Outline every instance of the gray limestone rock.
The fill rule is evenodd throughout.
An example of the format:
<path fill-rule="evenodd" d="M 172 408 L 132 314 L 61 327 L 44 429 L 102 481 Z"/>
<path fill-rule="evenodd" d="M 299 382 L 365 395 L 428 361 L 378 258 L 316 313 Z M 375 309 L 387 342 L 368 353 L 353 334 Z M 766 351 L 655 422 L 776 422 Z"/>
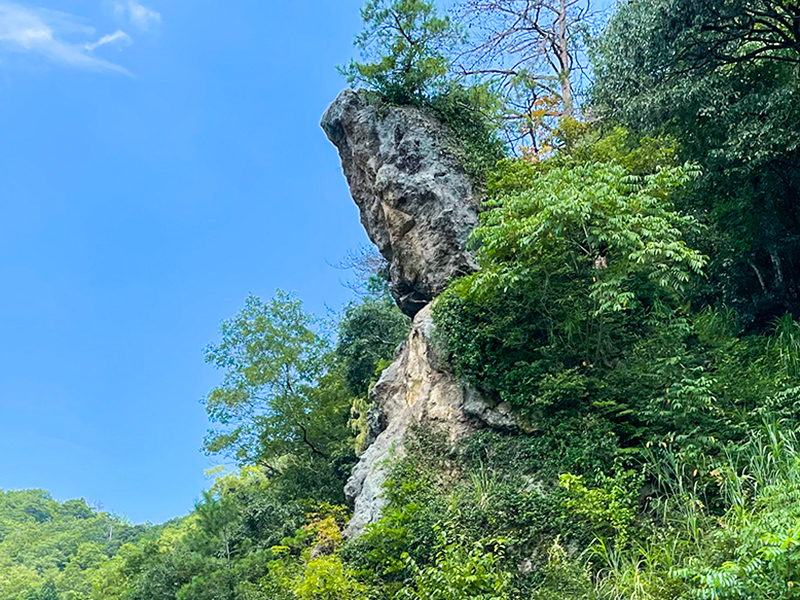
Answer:
<path fill-rule="evenodd" d="M 378 106 L 369 103 L 364 94 L 346 90 L 340 94 L 324 115 L 321 124 L 329 139 L 337 146 L 352 195 L 361 212 L 361 220 L 370 238 L 389 263 L 392 293 L 403 311 L 413 316 L 442 291 L 453 278 L 469 273 L 477 267 L 466 247 L 468 236 L 478 223 L 478 202 L 471 180 L 453 153 L 454 141 L 448 129 L 433 118 L 414 107 Z"/>
<path fill-rule="evenodd" d="M 517 428 L 517 421 L 510 405 L 506 402 L 502 402 L 493 406 L 479 393 L 473 389 L 466 388 L 463 409 L 468 416 L 472 417 L 494 429 L 501 430 L 513 430 Z"/>
<path fill-rule="evenodd" d="M 475 430 L 475 425 L 463 409 L 465 398 L 468 394 L 453 374 L 438 367 L 430 341 L 433 324 L 430 306 L 424 308 L 415 316 L 409 338 L 399 347 L 394 361 L 381 375 L 370 395 L 374 411 L 379 411 L 382 417 L 379 421 L 383 427 L 361 456 L 345 487 L 345 495 L 354 505 L 354 514 L 344 533 L 349 537 L 359 534 L 365 526 L 378 520 L 385 504 L 382 489 L 393 461 L 404 454 L 403 440 L 411 423 L 424 424 L 432 428 L 445 431 L 453 443 Z M 469 392 L 473 403 L 478 402 L 475 392 Z"/>

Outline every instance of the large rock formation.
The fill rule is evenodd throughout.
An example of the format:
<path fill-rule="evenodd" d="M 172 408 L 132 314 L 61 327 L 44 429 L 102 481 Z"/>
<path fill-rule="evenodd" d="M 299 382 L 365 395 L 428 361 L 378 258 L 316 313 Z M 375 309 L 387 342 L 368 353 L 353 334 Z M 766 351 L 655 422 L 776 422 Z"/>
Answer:
<path fill-rule="evenodd" d="M 401 309 L 412 317 L 445 288 L 449 281 L 476 268 L 474 260 L 466 248 L 467 238 L 478 222 L 478 204 L 472 182 L 454 154 L 455 143 L 448 129 L 420 109 L 370 104 L 364 95 L 349 90 L 342 92 L 323 117 L 321 124 L 329 139 L 337 146 L 352 195 L 361 212 L 361 220 L 370 238 L 389 263 L 392 292 Z"/>
<path fill-rule="evenodd" d="M 432 340 L 433 323 L 429 303 L 456 277 L 474 270 L 476 265 L 466 246 L 469 235 L 478 222 L 478 202 L 470 179 L 453 154 L 454 143 L 447 128 L 418 109 L 408 107 L 372 106 L 362 94 L 345 90 L 323 116 L 322 127 L 339 150 L 343 168 L 368 235 L 389 262 L 391 287 L 400 308 L 413 317 L 411 336 L 399 347 L 392 365 L 385 369 L 369 395 L 373 406 L 368 416 L 367 446 L 344 489 L 355 510 L 346 532 L 351 537 L 379 518 L 385 502 L 381 491 L 393 459 L 402 456 L 405 433 L 413 422 L 446 431 L 453 443 L 479 426 L 514 427 L 514 418 L 507 406 L 492 407 L 476 391 L 463 386 L 436 356 Z"/>

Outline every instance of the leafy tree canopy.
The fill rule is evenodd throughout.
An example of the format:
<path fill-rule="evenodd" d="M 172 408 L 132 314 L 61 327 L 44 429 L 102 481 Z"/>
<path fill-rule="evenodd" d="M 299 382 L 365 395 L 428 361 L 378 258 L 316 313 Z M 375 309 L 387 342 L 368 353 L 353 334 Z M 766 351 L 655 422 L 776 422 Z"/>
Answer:
<path fill-rule="evenodd" d="M 301 457 L 329 459 L 337 440 L 329 434 L 336 421 L 346 423 L 342 416 L 349 407 L 348 398 L 342 387 L 332 382 L 328 387 L 330 365 L 329 342 L 311 327 L 320 324 L 311 316 L 303 312 L 301 302 L 287 293 L 278 292 L 273 300 L 266 303 L 252 296 L 247 299 L 244 307 L 236 316 L 221 325 L 221 343 L 207 347 L 206 360 L 226 372 L 223 383 L 211 391 L 205 401 L 211 419 L 226 428 L 210 434 L 206 441 L 207 451 L 227 453 L 243 464 L 258 462 L 268 464 L 290 455 Z"/>
<path fill-rule="evenodd" d="M 595 61 L 594 112 L 621 121 L 639 132 L 654 133 L 670 132 L 680 143 L 682 159 L 700 163 L 704 173 L 692 193 L 687 195 L 682 208 L 697 215 L 711 227 L 704 240 L 706 252 L 713 258 L 708 293 L 737 308 L 754 327 L 766 327 L 772 319 L 788 311 L 798 316 L 800 246 L 797 224 L 800 220 L 800 84 L 797 67 L 797 3 L 767 0 L 727 0 L 723 2 L 685 2 L 681 0 L 636 0 L 622 4 L 596 46 Z"/>
<path fill-rule="evenodd" d="M 345 376 L 350 391 L 355 397 L 366 394 L 370 385 L 376 379 L 376 370 L 392 358 L 398 346 L 408 334 L 410 321 L 397 307 L 394 301 L 381 281 L 373 280 L 369 293 L 360 300 L 347 305 L 340 321 L 336 353 L 343 365 Z"/>
<path fill-rule="evenodd" d="M 696 220 L 671 209 L 668 197 L 670 191 L 694 178 L 698 174 L 691 166 L 667 169 L 642 177 L 633 176 L 620 166 L 589 164 L 555 168 L 535 177 L 524 191 L 501 195 L 487 203 L 488 210 L 482 214 L 482 223 L 475 233 L 483 268 L 474 278 L 473 288 L 476 292 L 515 284 L 528 273 L 537 271 L 537 263 L 558 257 L 575 276 L 592 277 L 586 289 L 597 313 L 624 310 L 637 299 L 629 283 L 642 274 L 665 290 L 678 292 L 682 290 L 691 272 L 700 273 L 707 261 L 700 253 L 687 247 L 683 238 L 698 227 Z"/>
<path fill-rule="evenodd" d="M 364 85 L 395 104 L 414 104 L 433 97 L 444 89 L 450 64 L 449 56 L 453 48 L 463 37 L 448 17 L 439 17 L 435 2 L 423 0 L 368 0 L 361 12 L 365 30 L 356 37 L 356 44 L 366 62 L 352 61 L 348 66 L 340 69 L 352 84 Z"/>

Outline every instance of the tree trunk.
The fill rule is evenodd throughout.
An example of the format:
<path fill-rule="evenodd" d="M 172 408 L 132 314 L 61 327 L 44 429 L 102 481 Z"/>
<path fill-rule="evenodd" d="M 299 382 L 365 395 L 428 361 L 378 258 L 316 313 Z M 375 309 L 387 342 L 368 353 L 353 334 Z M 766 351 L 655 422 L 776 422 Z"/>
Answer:
<path fill-rule="evenodd" d="M 567 4 L 567 0 L 560 0 L 558 19 L 558 37 L 557 41 L 558 51 L 558 59 L 560 70 L 559 76 L 562 92 L 562 99 L 564 110 L 564 116 L 571 118 L 575 116 L 573 91 L 572 87 L 570 66 L 571 60 L 569 49 L 569 38 L 567 28 L 567 16 L 568 9 Z"/>

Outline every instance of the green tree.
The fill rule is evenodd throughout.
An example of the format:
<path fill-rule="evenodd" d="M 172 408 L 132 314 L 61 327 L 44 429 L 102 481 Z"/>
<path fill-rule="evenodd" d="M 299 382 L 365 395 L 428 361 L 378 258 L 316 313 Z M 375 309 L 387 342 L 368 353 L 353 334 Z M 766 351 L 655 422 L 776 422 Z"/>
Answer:
<path fill-rule="evenodd" d="M 268 574 L 270 563 L 276 559 L 271 548 L 302 532 L 309 504 L 299 493 L 289 500 L 274 479 L 259 467 L 245 467 L 239 472 L 220 476 L 209 491 L 205 492 L 191 514 L 164 527 L 157 538 L 125 546 L 113 560 L 104 564 L 95 577 L 92 598 L 99 600 L 243 600 L 252 598 L 246 593 Z"/>
<path fill-rule="evenodd" d="M 57 593 L 56 587 L 53 581 L 48 581 L 37 591 L 30 591 L 22 597 L 22 600 L 61 600 L 61 596 Z"/>
<path fill-rule="evenodd" d="M 699 227 L 696 219 L 671 209 L 668 192 L 692 179 L 697 172 L 689 166 L 662 170 L 644 177 L 633 176 L 620 166 L 595 164 L 554 168 L 533 179 L 526 190 L 504 195 L 488 203 L 480 226 L 475 233 L 483 269 L 472 278 L 474 291 L 510 286 L 535 270 L 545 256 L 564 260 L 575 275 L 588 281 L 585 290 L 598 315 L 625 309 L 638 300 L 632 288 L 634 280 L 642 275 L 666 291 L 681 292 L 691 272 L 700 273 L 707 261 L 702 255 L 685 244 L 684 237 Z"/>
<path fill-rule="evenodd" d="M 350 392 L 355 396 L 362 396 L 367 392 L 371 382 L 375 380 L 377 367 L 392 359 L 394 352 L 409 332 L 410 320 L 397 307 L 387 290 L 380 282 L 374 281 L 368 292 L 361 300 L 347 305 L 339 323 L 336 354 L 341 363 Z"/>
<path fill-rule="evenodd" d="M 580 404 L 595 387 L 587 367 L 612 367 L 636 337 L 652 304 L 662 301 L 674 306 L 691 274 L 701 272 L 706 258 L 686 244 L 683 237 L 699 227 L 696 220 L 675 210 L 670 204 L 670 192 L 694 178 L 693 168 L 665 168 L 650 176 L 636 177 L 619 165 L 594 163 L 531 169 L 525 161 L 510 161 L 495 186 L 496 196 L 488 202 L 480 225 L 474 234 L 482 270 L 453 284 L 434 311 L 460 374 L 520 407 Z"/>
<path fill-rule="evenodd" d="M 449 53 L 463 37 L 448 17 L 439 17 L 435 2 L 422 0 L 368 0 L 361 12 L 365 30 L 356 37 L 356 46 L 361 51 L 364 62 L 352 60 L 348 66 L 340 69 L 352 85 L 360 85 L 377 92 L 388 101 L 398 104 L 414 104 L 430 99 L 444 89 L 450 65 Z"/>
<path fill-rule="evenodd" d="M 720 300 L 737 309 L 748 324 L 763 329 L 786 311 L 800 316 L 800 237 L 797 225 L 800 220 L 800 90 L 797 37 L 798 4 L 790 0 L 726 0 L 722 2 L 677 0 L 635 0 L 622 4 L 600 39 L 593 64 L 598 79 L 593 91 L 595 113 L 623 122 L 638 132 L 657 133 L 667 131 L 680 143 L 682 158 L 702 165 L 703 175 L 682 205 L 711 226 L 702 247 L 712 258 L 706 297 L 712 302 Z"/>
<path fill-rule="evenodd" d="M 93 579 L 126 542 L 136 542 L 156 535 L 156 528 L 142 525 L 136 526 L 117 516 L 93 510 L 82 500 L 70 500 L 60 504 L 42 490 L 0 492 L 0 600 L 57 600 L 85 600 L 91 592 Z"/>
<path fill-rule="evenodd" d="M 212 432 L 206 440 L 206 449 L 211 452 L 225 452 L 242 464 L 261 462 L 274 467 L 274 461 L 288 455 L 329 460 L 334 449 L 345 438 L 349 397 L 332 375 L 329 342 L 312 328 L 320 323 L 313 317 L 303 312 L 301 302 L 289 294 L 279 292 L 267 304 L 253 296 L 248 297 L 242 310 L 233 318 L 221 324 L 221 343 L 207 347 L 206 360 L 225 371 L 224 382 L 209 393 L 205 401 L 210 418 L 225 427 L 221 430 Z"/>

